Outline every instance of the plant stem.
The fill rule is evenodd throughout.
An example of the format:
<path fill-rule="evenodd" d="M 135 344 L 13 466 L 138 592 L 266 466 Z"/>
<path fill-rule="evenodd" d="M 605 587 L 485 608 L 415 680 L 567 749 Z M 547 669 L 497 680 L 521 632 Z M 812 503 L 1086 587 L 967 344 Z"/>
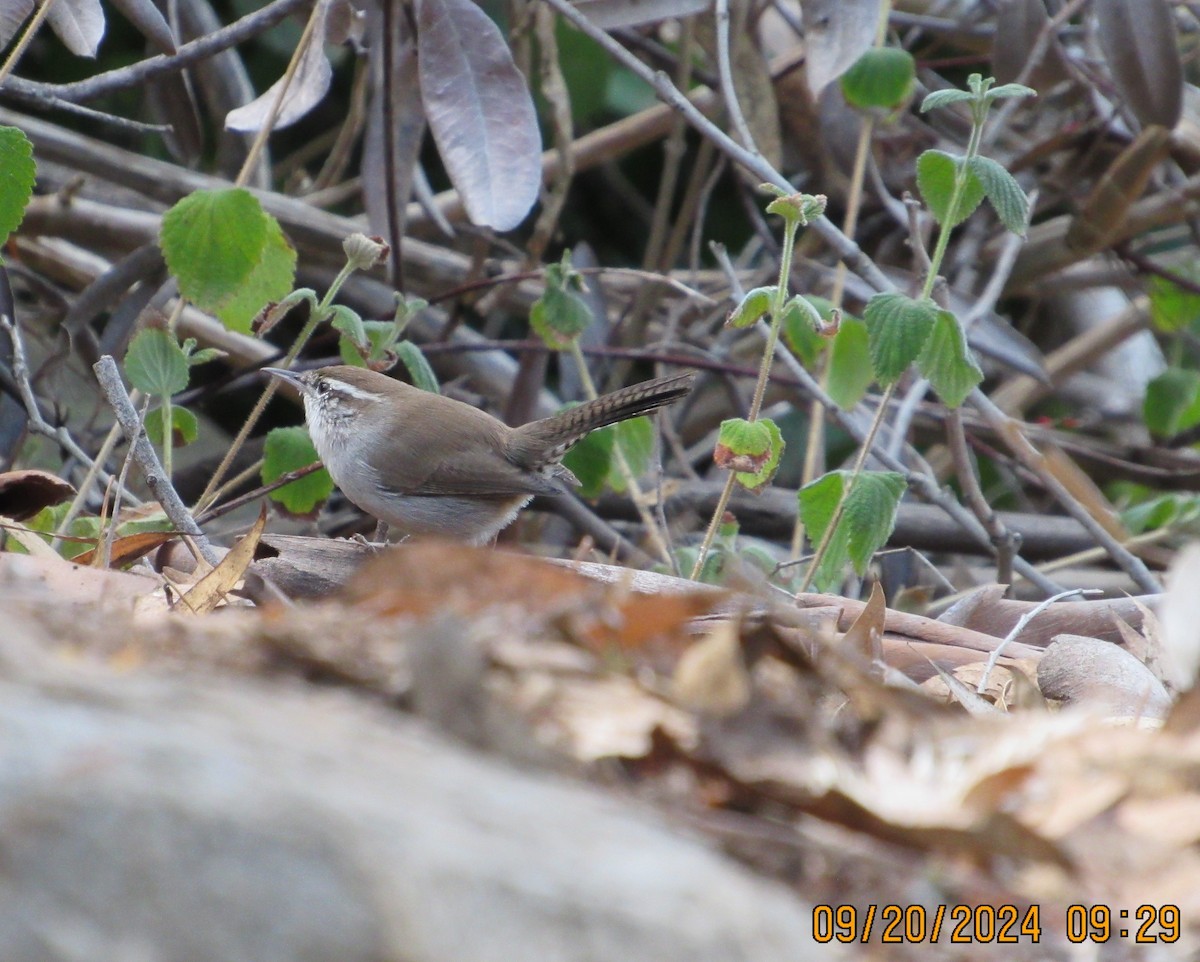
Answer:
<path fill-rule="evenodd" d="M 673 565 L 673 559 L 664 534 L 659 528 L 656 520 L 646 503 L 645 498 L 621 447 L 619 436 L 614 436 L 612 454 L 619 472 L 624 480 L 631 499 L 639 515 L 656 550 L 668 565 Z M 585 358 L 577 340 L 572 340 L 570 350 L 578 370 L 585 392 L 590 400 L 598 397 L 598 392 L 587 367 Z"/>
<path fill-rule="evenodd" d="M 757 420 L 763 403 L 778 340 L 779 330 L 787 301 L 788 287 L 796 234 L 800 225 L 799 219 L 793 216 L 786 216 L 777 287 L 771 310 L 771 320 L 747 420 L 753 422 Z M 727 480 L 709 523 L 690 576 L 691 581 L 698 580 L 736 482 L 736 472 L 729 471 Z"/>
<path fill-rule="evenodd" d="M 195 505 L 197 511 L 202 510 L 213 502 L 214 495 L 236 455 L 257 423 L 277 389 L 279 383 L 273 378 L 266 386 Z M 289 369 L 320 323 L 330 316 L 330 307 L 340 288 L 356 269 L 348 262 L 338 273 L 323 298 L 311 309 L 309 318 L 278 366 Z"/>

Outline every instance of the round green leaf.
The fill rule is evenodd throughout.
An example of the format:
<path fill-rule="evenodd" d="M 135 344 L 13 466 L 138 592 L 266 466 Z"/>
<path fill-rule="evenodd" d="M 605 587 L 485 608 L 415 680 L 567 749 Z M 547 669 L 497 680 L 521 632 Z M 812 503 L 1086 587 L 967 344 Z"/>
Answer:
<path fill-rule="evenodd" d="M 291 292 L 295 279 L 296 251 L 285 237 L 279 224 L 273 216 L 264 215 L 267 219 L 266 236 L 259 259 L 250 272 L 237 286 L 220 306 L 213 308 L 226 328 L 246 334 L 251 332 L 252 321 L 268 303 L 279 300 Z"/>
<path fill-rule="evenodd" d="M 319 459 L 306 430 L 301 427 L 287 427 L 270 430 L 265 441 L 261 475 L 264 484 L 269 484 L 288 472 L 300 469 Z M 291 514 L 308 515 L 316 511 L 332 492 L 333 482 L 327 471 L 322 469 L 270 492 L 269 497 Z"/>
<path fill-rule="evenodd" d="M 124 360 L 125 372 L 131 384 L 143 393 L 154 396 L 172 396 L 187 387 L 189 376 L 188 359 L 173 335 L 164 330 L 156 328 L 147 328 L 139 332 L 131 343 Z"/>
<path fill-rule="evenodd" d="M 847 102 L 862 109 L 875 108 L 891 109 L 901 105 L 910 95 L 915 77 L 915 61 L 908 51 L 893 47 L 880 47 L 866 51 L 841 78 L 842 91 Z"/>
<path fill-rule="evenodd" d="M 844 315 L 839 330 L 834 338 L 829 361 L 827 391 L 842 410 L 851 410 L 864 397 L 875 377 L 871 362 L 867 327 L 864 321 Z"/>
<path fill-rule="evenodd" d="M 216 311 L 229 302 L 249 278 L 262 259 L 268 240 L 269 221 L 257 199 L 243 188 L 197 191 L 182 199 L 163 215 L 160 242 L 168 268 L 178 280 L 181 293 L 202 309 Z"/>
<path fill-rule="evenodd" d="M 172 443 L 174 447 L 182 447 L 195 441 L 198 436 L 198 419 L 189 409 L 176 405 L 171 407 L 172 435 Z M 161 447 L 163 445 L 165 416 L 163 408 L 156 408 L 147 412 L 144 424 L 147 435 L 152 443 Z"/>

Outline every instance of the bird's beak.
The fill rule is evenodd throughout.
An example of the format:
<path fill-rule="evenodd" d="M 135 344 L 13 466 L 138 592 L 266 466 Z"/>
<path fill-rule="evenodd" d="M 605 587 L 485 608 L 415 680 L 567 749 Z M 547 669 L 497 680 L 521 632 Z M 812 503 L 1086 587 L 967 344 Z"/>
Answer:
<path fill-rule="evenodd" d="M 279 368 L 267 367 L 263 367 L 262 371 L 287 383 L 290 384 L 303 394 L 305 387 L 299 376 L 296 372 Z"/>

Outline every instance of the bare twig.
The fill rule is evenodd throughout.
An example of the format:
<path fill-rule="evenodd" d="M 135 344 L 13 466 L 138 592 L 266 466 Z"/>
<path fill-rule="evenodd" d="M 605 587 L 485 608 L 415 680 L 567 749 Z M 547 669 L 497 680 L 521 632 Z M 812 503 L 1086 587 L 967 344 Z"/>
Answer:
<path fill-rule="evenodd" d="M 760 178 L 790 192 L 795 189 L 790 182 L 765 159 L 752 153 L 739 145 L 706 116 L 674 85 L 666 74 L 651 69 L 589 20 L 566 0 L 544 0 L 577 28 L 596 42 L 611 56 L 654 88 L 660 98 L 682 114 L 699 134 L 712 141 L 719 150 Z M 878 291 L 892 291 L 895 287 L 856 243 L 839 229 L 826 216 L 810 221 L 810 225 L 862 280 Z"/>
<path fill-rule="evenodd" d="M 10 334 L 13 346 L 13 375 L 26 410 L 28 428 L 53 440 L 71 455 L 90 468 L 95 462 L 79 445 L 65 427 L 54 427 L 42 415 L 32 388 L 26 353 L 18 326 L 8 315 L 0 314 L 0 326 Z M 102 484 L 107 485 L 112 481 L 111 475 L 99 468 L 98 473 Z"/>
<path fill-rule="evenodd" d="M 1004 649 L 1013 642 L 1033 619 L 1055 603 L 1077 595 L 1092 595 L 1102 593 L 1099 589 L 1074 589 L 1058 593 L 1046 599 L 1024 614 L 1000 643 L 994 648 L 989 657 L 976 689 L 978 693 L 984 693 L 990 675 Z"/>
<path fill-rule="evenodd" d="M 109 355 L 104 355 L 93 367 L 99 384 L 129 442 L 134 448 L 134 458 L 145 476 L 148 486 L 177 530 L 193 539 L 198 550 L 207 562 L 215 566 L 221 560 L 219 554 L 199 527 L 167 477 L 152 446 L 142 430 L 136 411 L 123 384 L 115 360 Z"/>
<path fill-rule="evenodd" d="M 128 66 L 105 72 L 84 80 L 65 84 L 48 84 L 10 78 L 8 83 L 23 94 L 33 97 L 49 107 L 57 106 L 60 101 L 82 103 L 116 91 L 137 87 L 157 76 L 178 71 L 189 65 L 232 47 L 264 31 L 306 5 L 310 0 L 277 0 L 228 26 L 180 47 L 175 54 L 154 56 Z"/>

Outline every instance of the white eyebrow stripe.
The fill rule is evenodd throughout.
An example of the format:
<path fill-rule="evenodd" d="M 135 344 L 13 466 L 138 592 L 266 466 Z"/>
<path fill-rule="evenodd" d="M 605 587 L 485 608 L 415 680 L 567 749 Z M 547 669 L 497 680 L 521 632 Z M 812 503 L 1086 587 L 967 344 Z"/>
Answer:
<path fill-rule="evenodd" d="M 332 388 L 353 398 L 361 400 L 375 401 L 383 399 L 383 395 L 376 393 L 363 390 L 347 383 L 330 377 L 327 382 Z"/>

